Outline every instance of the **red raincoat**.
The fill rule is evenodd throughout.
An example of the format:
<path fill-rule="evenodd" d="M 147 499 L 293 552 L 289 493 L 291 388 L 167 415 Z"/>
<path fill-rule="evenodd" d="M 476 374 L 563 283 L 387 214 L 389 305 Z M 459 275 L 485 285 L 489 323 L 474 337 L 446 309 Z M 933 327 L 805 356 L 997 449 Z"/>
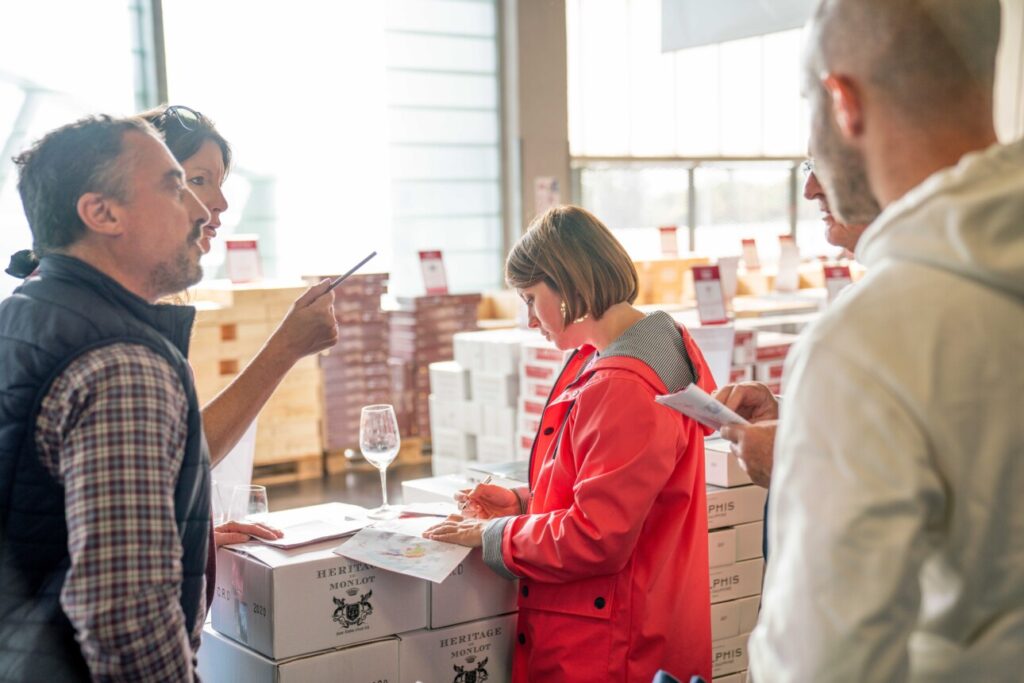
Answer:
<path fill-rule="evenodd" d="M 529 514 L 512 518 L 503 531 L 502 554 L 507 567 L 521 578 L 513 674 L 515 683 L 558 683 L 607 681 L 649 683 L 660 667 L 685 680 L 696 673 L 711 681 L 711 644 L 707 517 L 704 466 L 704 427 L 655 401 L 653 396 L 667 392 L 662 380 L 645 362 L 629 357 L 600 358 L 575 381 L 576 375 L 592 357 L 594 348 L 586 346 L 576 352 L 562 372 L 545 409 L 531 456 Z M 683 338 L 701 387 L 710 392 L 715 387 L 704 358 L 687 334 Z"/>

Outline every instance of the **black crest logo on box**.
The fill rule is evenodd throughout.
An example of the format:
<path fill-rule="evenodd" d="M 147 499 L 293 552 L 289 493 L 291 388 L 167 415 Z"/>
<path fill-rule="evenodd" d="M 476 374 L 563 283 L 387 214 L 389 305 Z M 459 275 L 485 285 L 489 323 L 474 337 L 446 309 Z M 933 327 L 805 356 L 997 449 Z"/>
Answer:
<path fill-rule="evenodd" d="M 454 669 L 457 674 L 453 683 L 479 683 L 488 680 L 488 673 L 485 667 L 489 658 L 485 658 L 477 664 L 476 668 L 469 668 L 474 662 L 476 658 L 473 654 L 466 658 L 467 666 L 459 665 L 454 665 Z"/>
<path fill-rule="evenodd" d="M 331 597 L 336 607 L 333 614 L 333 620 L 345 628 L 350 628 L 363 625 L 368 617 L 373 613 L 373 608 L 369 600 L 372 595 L 372 590 L 349 603 L 345 598 L 340 600 L 336 597 Z M 354 598 L 359 592 L 353 588 L 345 591 L 350 598 Z"/>

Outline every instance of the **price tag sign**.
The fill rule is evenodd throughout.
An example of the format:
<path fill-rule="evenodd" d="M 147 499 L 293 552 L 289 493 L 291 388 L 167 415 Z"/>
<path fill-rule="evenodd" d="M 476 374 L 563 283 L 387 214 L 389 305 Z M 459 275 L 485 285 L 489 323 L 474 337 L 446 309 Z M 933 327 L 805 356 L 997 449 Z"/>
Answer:
<path fill-rule="evenodd" d="M 791 235 L 779 235 L 780 251 L 778 270 L 775 280 L 775 290 L 779 292 L 796 292 L 799 287 L 799 265 L 800 257 L 796 243 Z"/>
<path fill-rule="evenodd" d="M 738 269 L 740 260 L 739 256 L 719 257 L 717 262 L 720 272 L 721 281 L 724 295 L 727 301 L 731 300 L 735 297 L 738 287 Z"/>
<path fill-rule="evenodd" d="M 722 287 L 719 266 L 694 266 L 693 271 L 698 312 L 701 323 L 704 325 L 725 323 L 728 319 Z"/>
<path fill-rule="evenodd" d="M 260 263 L 258 249 L 258 237 L 254 235 L 237 235 L 225 239 L 226 252 L 225 267 L 228 278 L 234 283 L 242 283 L 258 281 L 261 277 Z"/>
<path fill-rule="evenodd" d="M 678 233 L 677 226 L 663 226 L 658 228 L 660 235 L 661 252 L 663 257 L 670 258 L 677 258 L 679 253 L 678 246 Z"/>
<path fill-rule="evenodd" d="M 419 256 L 426 295 L 448 295 L 448 288 L 445 269 L 441 251 L 420 251 Z"/>
<path fill-rule="evenodd" d="M 844 288 L 852 284 L 852 279 L 849 266 L 845 265 L 825 265 L 823 268 L 829 303 L 833 302 Z"/>
<path fill-rule="evenodd" d="M 742 256 L 744 265 L 748 271 L 758 270 L 760 267 L 760 261 L 757 247 L 756 240 L 752 238 L 742 239 Z"/>

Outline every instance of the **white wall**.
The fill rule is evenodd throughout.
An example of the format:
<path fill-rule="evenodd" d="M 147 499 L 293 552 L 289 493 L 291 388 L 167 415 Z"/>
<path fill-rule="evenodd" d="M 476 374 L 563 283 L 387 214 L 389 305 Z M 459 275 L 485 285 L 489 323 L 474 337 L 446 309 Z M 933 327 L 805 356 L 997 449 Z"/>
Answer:
<path fill-rule="evenodd" d="M 1024 136 L 1024 0 L 1003 0 L 1003 9 L 1002 36 L 998 61 L 996 91 L 995 98 L 997 131 L 1003 141 L 1010 141 Z"/>

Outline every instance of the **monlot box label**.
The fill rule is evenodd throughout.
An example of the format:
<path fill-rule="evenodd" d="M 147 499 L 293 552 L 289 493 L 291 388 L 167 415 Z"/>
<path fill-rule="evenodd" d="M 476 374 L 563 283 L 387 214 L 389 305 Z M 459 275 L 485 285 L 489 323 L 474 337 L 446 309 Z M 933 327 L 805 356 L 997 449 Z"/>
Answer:
<path fill-rule="evenodd" d="M 288 551 L 253 543 L 242 549 L 221 549 L 217 558 L 217 585 L 212 611 L 212 625 L 215 630 L 273 659 L 281 659 L 325 649 L 347 646 L 427 626 L 428 583 L 335 555 L 331 550 L 340 543 L 337 539 Z"/>
<path fill-rule="evenodd" d="M 484 681 L 491 683 L 506 683 L 511 680 L 511 664 L 516 615 L 512 614 L 468 623 L 444 629 L 419 631 L 400 635 L 399 652 L 400 663 L 399 672 L 401 683 L 476 683 Z"/>

